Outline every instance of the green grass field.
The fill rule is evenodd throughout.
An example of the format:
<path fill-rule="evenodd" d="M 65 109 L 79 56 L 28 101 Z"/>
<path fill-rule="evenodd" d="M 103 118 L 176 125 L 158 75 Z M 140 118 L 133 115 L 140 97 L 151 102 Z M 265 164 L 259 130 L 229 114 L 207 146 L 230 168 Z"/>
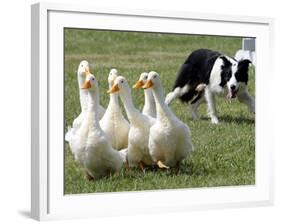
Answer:
<path fill-rule="evenodd" d="M 212 125 L 206 115 L 206 105 L 204 104 L 198 109 L 202 119 L 196 121 L 192 121 L 189 106 L 181 103 L 177 100 L 172 103 L 171 107 L 175 114 L 190 127 L 195 150 L 192 156 L 182 162 L 180 171 L 177 175 L 174 170 L 162 171 L 149 170 L 144 174 L 138 169 L 127 170 L 124 168 L 119 175 L 90 182 L 85 180 L 83 170 L 74 160 L 67 142 L 65 142 L 65 194 L 98 192 L 131 191 L 199 187 L 245 185 L 255 184 L 255 122 L 254 115 L 249 113 L 246 107 L 235 100 L 228 102 L 223 98 L 217 97 L 217 108 L 220 121 L 220 125 Z M 80 113 L 80 108 L 76 72 L 79 62 L 84 59 L 88 60 L 93 66 L 92 72 L 99 81 L 101 104 L 106 108 L 109 98 L 106 92 L 108 88 L 107 78 L 110 68 L 117 68 L 120 74 L 126 77 L 131 85 L 136 82 L 141 72 L 154 70 L 158 72 L 161 76 L 163 86 L 166 92 L 170 91 L 175 80 L 178 69 L 189 54 L 194 50 L 200 48 L 207 48 L 219 51 L 232 56 L 241 46 L 241 38 L 207 36 L 160 34 L 129 32 L 119 32 L 69 29 L 65 29 L 65 130 Z M 140 109 L 142 109 L 144 99 L 142 90 L 132 90 L 134 104 Z M 255 84 L 254 69 L 250 68 L 249 92 L 255 96 Z"/>

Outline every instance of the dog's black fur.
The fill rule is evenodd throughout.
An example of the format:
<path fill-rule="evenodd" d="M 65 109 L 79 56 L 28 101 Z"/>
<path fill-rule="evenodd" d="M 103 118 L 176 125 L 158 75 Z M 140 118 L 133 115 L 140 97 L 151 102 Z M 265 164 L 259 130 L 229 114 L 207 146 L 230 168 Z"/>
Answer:
<path fill-rule="evenodd" d="M 166 96 L 165 103 L 170 104 L 173 99 L 180 98 L 181 101 L 187 103 L 191 101 L 192 107 L 192 115 L 194 119 L 197 119 L 197 109 L 205 97 L 208 105 L 208 113 L 212 120 L 212 123 L 219 123 L 216 114 L 214 95 L 218 94 L 221 95 L 228 91 L 227 98 L 233 98 L 237 97 L 239 101 L 247 105 L 250 111 L 255 112 L 255 102 L 254 98 L 250 96 L 247 90 L 249 64 L 252 63 L 247 59 L 238 61 L 233 58 L 215 51 L 207 49 L 199 49 L 190 54 L 180 68 L 172 91 Z"/>
<path fill-rule="evenodd" d="M 190 103 L 194 103 L 201 97 L 202 93 L 195 90 L 195 89 L 199 84 L 203 83 L 207 85 L 209 84 L 210 74 L 217 59 L 220 58 L 223 60 L 224 64 L 221 68 L 221 81 L 220 86 L 224 87 L 231 77 L 231 68 L 232 64 L 230 60 L 228 59 L 222 54 L 216 51 L 211 50 L 207 49 L 200 49 L 192 52 L 188 57 L 181 67 L 179 71 L 174 85 L 173 90 L 178 87 L 184 87 L 187 83 L 190 88 L 188 92 L 179 97 L 182 102 L 188 102 L 192 99 L 195 99 Z M 245 82 L 247 85 L 248 79 L 248 68 L 250 61 L 248 60 L 244 60 L 239 62 L 238 63 L 238 69 L 235 75 L 237 81 Z M 236 61 L 233 57 L 232 59 Z"/>

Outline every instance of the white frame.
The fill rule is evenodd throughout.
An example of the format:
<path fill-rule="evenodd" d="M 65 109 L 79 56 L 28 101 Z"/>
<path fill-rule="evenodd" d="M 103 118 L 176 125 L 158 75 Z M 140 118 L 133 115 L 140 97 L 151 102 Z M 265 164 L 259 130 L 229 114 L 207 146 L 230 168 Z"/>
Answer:
<path fill-rule="evenodd" d="M 206 14 L 198 13 L 116 9 L 99 9 L 90 6 L 37 3 L 32 6 L 32 156 L 31 213 L 33 218 L 41 220 L 122 215 L 147 213 L 184 211 L 188 209 L 199 209 L 229 207 L 239 207 L 265 205 L 271 205 L 273 201 L 273 161 L 272 157 L 273 143 L 267 135 L 262 132 L 270 131 L 270 112 L 267 99 L 264 94 L 260 94 L 261 87 L 270 91 L 270 84 L 264 76 L 273 76 L 269 60 L 272 54 L 273 44 L 272 34 L 273 30 L 273 19 L 267 18 Z M 62 159 L 63 151 L 63 128 L 61 128 L 63 117 L 61 111 L 63 103 L 62 93 L 63 87 L 63 76 L 57 74 L 63 74 L 62 39 L 63 27 L 69 27 L 162 32 L 179 33 L 179 28 L 176 24 L 185 25 L 180 33 L 215 35 L 248 36 L 256 37 L 257 42 L 256 93 L 257 98 L 256 111 L 256 184 L 252 186 L 224 187 L 154 191 L 107 193 L 76 195 L 63 195 L 63 163 Z M 116 208 L 117 203 L 124 204 Z"/>

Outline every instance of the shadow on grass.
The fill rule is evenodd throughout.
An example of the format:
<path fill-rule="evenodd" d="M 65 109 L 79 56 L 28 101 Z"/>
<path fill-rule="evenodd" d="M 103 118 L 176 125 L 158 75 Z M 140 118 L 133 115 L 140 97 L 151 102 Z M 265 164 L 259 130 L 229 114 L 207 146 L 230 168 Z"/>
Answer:
<path fill-rule="evenodd" d="M 219 119 L 221 121 L 228 123 L 239 123 L 250 124 L 248 125 L 252 124 L 255 124 L 255 120 L 254 118 L 238 117 L 234 117 L 227 115 L 222 115 L 224 116 L 220 116 Z"/>
<path fill-rule="evenodd" d="M 219 121 L 219 122 L 232 123 L 239 123 L 250 124 L 248 125 L 252 124 L 255 124 L 255 119 L 253 118 L 239 117 L 235 117 L 228 115 L 223 115 L 218 117 Z M 210 118 L 205 116 L 201 116 L 199 120 L 208 121 L 212 122 Z"/>
<path fill-rule="evenodd" d="M 199 167 L 195 165 L 192 163 L 184 163 L 186 164 L 182 164 L 180 168 L 180 174 L 185 174 L 189 176 L 197 177 L 201 176 L 201 177 L 210 175 L 212 173 L 211 170 L 204 166 L 203 165 Z"/>
<path fill-rule="evenodd" d="M 147 173 L 158 173 L 160 172 L 165 175 L 170 177 L 173 176 L 179 176 L 184 175 L 196 177 L 202 177 L 210 175 L 212 172 L 213 171 L 203 165 L 199 166 L 197 166 L 191 162 L 182 162 L 180 165 L 179 169 L 175 167 L 171 167 L 168 169 L 160 169 L 156 167 L 152 168 L 151 167 L 146 169 Z"/>
<path fill-rule="evenodd" d="M 202 166 L 198 169 L 199 168 L 194 166 L 194 165 L 195 164 L 183 162 L 185 163 L 181 163 L 179 169 L 175 167 L 171 167 L 168 169 L 161 169 L 156 166 L 149 167 L 149 166 L 145 168 L 145 172 L 142 172 L 140 169 L 136 168 L 130 168 L 130 170 L 122 171 L 125 172 L 127 177 L 132 177 L 137 178 L 135 177 L 141 178 L 146 175 L 149 174 L 161 173 L 162 175 L 171 176 L 185 175 L 192 176 L 206 176 L 210 174 L 210 170 L 203 166 Z"/>

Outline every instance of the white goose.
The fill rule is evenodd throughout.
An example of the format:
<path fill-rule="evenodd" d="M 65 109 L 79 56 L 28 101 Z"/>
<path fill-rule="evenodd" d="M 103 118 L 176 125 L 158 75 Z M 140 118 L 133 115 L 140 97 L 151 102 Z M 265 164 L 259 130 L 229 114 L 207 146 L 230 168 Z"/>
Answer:
<path fill-rule="evenodd" d="M 114 84 L 108 92 L 108 93 L 112 93 L 119 92 L 119 95 L 124 105 L 130 124 L 130 128 L 128 140 L 128 161 L 130 167 L 138 165 L 144 172 L 144 165 L 152 165 L 153 163 L 152 159 L 149 153 L 148 144 L 149 132 L 151 125 L 156 121 L 154 119 L 142 114 L 139 110 L 136 109 L 133 103 L 131 95 L 131 89 L 128 84 L 127 80 L 123 76 L 119 76 L 115 79 Z"/>
<path fill-rule="evenodd" d="M 76 158 L 81 165 L 85 168 L 88 179 L 97 179 L 102 177 L 107 176 L 120 170 L 122 166 L 123 160 L 122 156 L 120 152 L 113 149 L 105 134 L 102 130 L 99 123 L 98 113 L 99 103 L 99 90 L 97 81 L 93 75 L 89 74 L 81 88 L 88 92 L 88 104 L 86 113 L 79 129 L 74 134 L 71 138 L 69 142 L 71 148 Z"/>
<path fill-rule="evenodd" d="M 156 110 L 154 98 L 152 93 L 151 89 L 144 89 L 144 93 L 145 99 L 144 106 L 142 112 L 145 115 L 150 116 L 156 118 Z M 137 81 L 133 87 L 135 89 L 140 89 L 146 82 L 148 77 L 148 73 L 144 72 L 143 73 L 142 72 L 138 81 Z"/>
<path fill-rule="evenodd" d="M 165 102 L 165 99 L 159 75 L 153 71 L 149 73 L 148 79 L 146 83 L 143 87 L 145 89 L 152 88 L 152 92 L 155 99 L 157 115 L 156 123 L 150 128 L 149 145 L 150 153 L 155 163 L 161 168 L 178 167 L 181 160 L 185 158 L 193 151 L 193 147 L 191 137 L 191 133 L 189 127 L 175 116 L 171 110 Z"/>
<path fill-rule="evenodd" d="M 129 123 L 124 117 L 120 108 L 119 104 L 118 93 L 111 93 L 109 103 L 105 113 L 103 117 L 100 121 L 100 125 L 102 129 L 106 134 L 111 143 L 113 148 L 119 150 L 125 148 L 127 148 L 128 144 L 128 136 L 130 127 Z M 110 74 L 109 72 L 108 80 L 109 88 L 113 87 L 114 81 L 118 75 L 118 71 L 115 69 L 111 69 Z"/>
<path fill-rule="evenodd" d="M 77 70 L 77 78 L 79 91 L 79 95 L 80 101 L 81 111 L 78 117 L 74 119 L 72 126 L 73 127 L 68 127 L 68 131 L 65 136 L 65 140 L 68 141 L 69 141 L 69 136 L 79 128 L 83 120 L 85 114 L 87 110 L 88 103 L 87 102 L 88 94 L 86 90 L 82 89 L 81 88 L 85 80 L 87 74 L 90 74 L 88 61 L 84 60 L 80 62 L 80 63 Z M 101 119 L 105 111 L 105 110 L 100 104 L 98 111 L 99 111 L 98 116 L 99 119 Z"/>

